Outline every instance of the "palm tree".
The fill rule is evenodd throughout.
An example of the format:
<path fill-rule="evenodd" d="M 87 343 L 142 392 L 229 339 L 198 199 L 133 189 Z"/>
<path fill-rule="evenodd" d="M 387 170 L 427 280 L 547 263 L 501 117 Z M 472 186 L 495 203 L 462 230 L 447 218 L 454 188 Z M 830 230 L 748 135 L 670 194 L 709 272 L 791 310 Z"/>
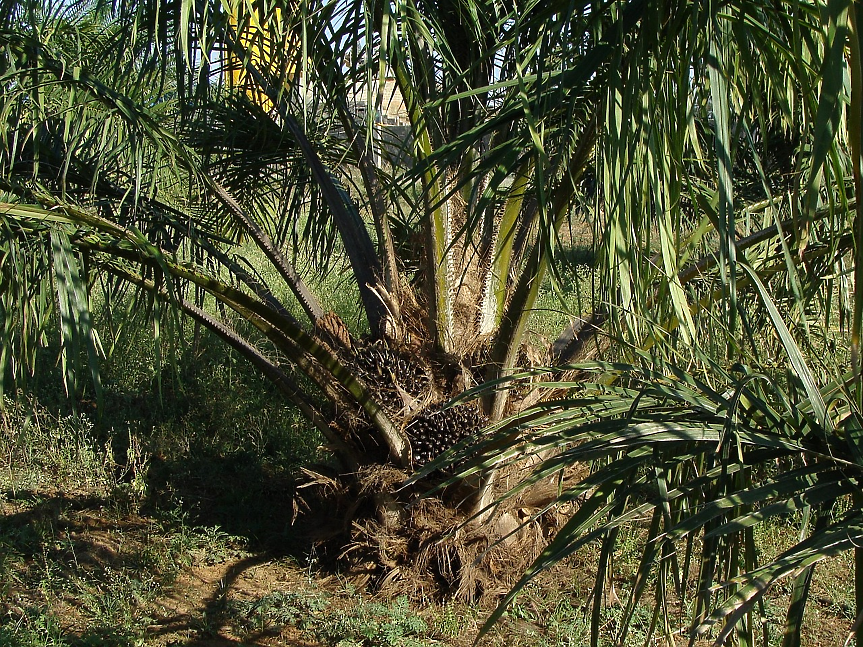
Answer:
<path fill-rule="evenodd" d="M 7 3 L 2 14 L 2 173 L 4 367 L 6 380 L 25 377 L 56 306 L 69 391 L 80 387 L 84 356 L 97 392 L 99 346 L 91 321 L 89 291 L 98 284 L 109 307 L 129 285 L 197 322 L 253 363 L 315 424 L 349 473 L 364 464 L 386 461 L 415 468 L 488 423 L 499 430 L 471 470 L 482 475 L 478 510 L 486 509 L 501 453 L 531 453 L 519 440 L 522 421 L 540 430 L 573 375 L 556 376 L 545 389 L 499 388 L 528 364 L 524 333 L 543 279 L 560 280 L 567 223 L 582 223 L 593 235 L 596 260 L 586 306 L 547 350 L 542 363 L 564 366 L 600 352 L 635 361 L 647 356 L 678 379 L 708 362 L 723 369 L 759 345 L 758 319 L 777 325 L 758 286 L 765 284 L 787 305 L 788 317 L 835 316 L 834 293 L 848 294 L 849 271 L 857 275 L 854 188 L 859 185 L 860 73 L 854 7 L 848 2 L 802 3 L 649 1 L 557 2 L 311 0 L 242 2 Z M 309 286 L 309 273 L 345 260 L 364 318 L 365 336 L 328 311 Z M 390 143 L 375 116 L 385 78 L 393 77 L 406 107 L 411 136 Z M 840 300 L 838 316 L 852 318 L 852 350 L 857 358 L 862 300 Z M 479 400 L 442 408 L 444 402 L 486 380 L 496 385 Z M 601 472 L 609 510 L 621 518 L 611 489 L 623 476 Z M 632 412 L 649 402 L 627 385 Z M 251 267 L 244 257 L 252 248 L 268 267 Z M 360 94 L 369 108 L 362 117 L 352 109 Z M 619 379 L 620 367 L 602 365 L 610 379 Z M 685 477 L 676 473 L 665 480 L 672 490 Z"/>
<path fill-rule="evenodd" d="M 672 643 L 680 627 L 693 639 L 711 632 L 717 644 L 771 639 L 764 604 L 765 593 L 783 577 L 795 580 L 782 634 L 783 645 L 799 645 L 815 564 L 849 550 L 855 552 L 857 592 L 863 581 L 859 495 L 863 465 L 859 448 L 861 398 L 859 357 L 861 220 L 858 213 L 861 79 L 856 4 L 826 3 L 780 8 L 733 2 L 701 13 L 695 5 L 674 4 L 679 13 L 659 11 L 667 67 L 629 42 L 642 57 L 624 61 L 620 83 L 611 85 L 605 105 L 610 111 L 594 151 L 605 185 L 596 214 L 607 226 L 601 246 L 611 335 L 627 362 L 587 362 L 544 372 L 545 401 L 489 427 L 480 439 L 463 445 L 421 470 L 418 479 L 443 465 L 462 465 L 454 480 L 501 470 L 523 475 L 497 501 L 504 501 L 549 478 L 561 484 L 555 505 L 579 502 L 577 510 L 489 620 L 486 629 L 534 576 L 593 541 L 603 542 L 592 603 L 592 645 L 599 644 L 604 589 L 614 573 L 613 557 L 621 529 L 643 523 L 643 548 L 614 641 L 625 644 L 638 605 L 653 605 L 650 629 Z M 756 531 L 777 532 L 776 519 L 799 523 L 801 540 L 778 555 L 762 554 Z M 831 326 L 850 354 L 839 363 L 823 339 Z M 570 466 L 589 461 L 594 470 L 587 478 L 566 481 Z M 857 595 L 856 635 L 862 645 L 863 596 Z M 478 388 L 475 394 L 509 384 L 509 380 Z M 701 254 L 692 246 L 710 241 Z M 647 30 L 643 43 L 661 30 Z"/>
<path fill-rule="evenodd" d="M 97 356 L 86 293 L 89 276 L 111 277 L 174 305 L 249 358 L 316 422 L 347 467 L 364 461 L 358 446 L 383 446 L 390 459 L 403 468 L 428 459 L 433 446 L 446 445 L 506 410 L 506 392 L 496 395 L 484 413 L 470 406 L 449 413 L 436 410 L 451 395 L 515 366 L 525 325 L 560 228 L 575 197 L 596 136 L 595 120 L 571 109 L 548 111 L 541 139 L 520 121 L 525 108 L 511 106 L 513 72 L 531 87 L 540 80 L 530 70 L 568 48 L 568 34 L 545 35 L 547 21 L 559 19 L 549 6 L 520 15 L 458 7 L 347 3 L 265 4 L 232 8 L 188 3 L 167 9 L 144 3 L 109 7 L 63 3 L 62 7 L 11 5 L 5 18 L 8 123 L 4 164 L 11 251 L 40 242 L 46 253 L 37 265 L 6 264 L 12 280 L 45 287 L 63 266 L 60 302 L 69 389 L 79 373 L 79 348 Z M 368 327 L 366 341 L 325 310 L 295 265 L 300 256 L 324 266 L 343 254 L 348 261 Z M 408 167 L 374 161 L 384 136 L 370 109 L 361 121 L 350 109 L 358 93 L 370 95 L 384 75 L 394 75 L 410 120 Z M 46 313 L 19 307 L 31 295 L 10 288 L 6 294 L 11 356 L 32 358 L 36 346 L 28 333 L 41 330 Z M 295 300 L 291 304 L 229 249 L 241 239 L 254 245 Z M 252 338 L 203 307 L 205 293 L 258 329 Z M 333 428 L 306 392 L 311 388 L 346 412 Z M 581 72 L 581 92 L 595 93 L 596 72 Z M 285 365 L 296 366 L 310 381 L 299 384 L 286 374 Z M 87 27 L 89 40 L 83 49 L 70 37 Z M 547 175 L 546 187 L 537 194 L 532 177 Z M 258 345 L 266 337 L 279 358 Z M 526 38 L 541 48 L 522 52 Z M 12 373 L 24 374 L 26 363 L 15 363 Z M 372 436 L 352 447 L 352 436 Z"/>

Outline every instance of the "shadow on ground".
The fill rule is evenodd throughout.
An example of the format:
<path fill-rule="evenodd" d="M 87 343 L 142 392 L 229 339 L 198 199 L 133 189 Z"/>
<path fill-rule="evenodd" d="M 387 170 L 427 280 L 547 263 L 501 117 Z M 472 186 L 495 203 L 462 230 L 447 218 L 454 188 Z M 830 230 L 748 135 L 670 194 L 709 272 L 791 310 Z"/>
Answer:
<path fill-rule="evenodd" d="M 130 483 L 120 483 L 113 491 L 102 495 L 61 491 L 54 486 L 0 491 L 0 646 L 25 647 L 47 644 L 57 647 L 95 645 L 113 646 L 186 644 L 193 645 L 263 644 L 311 645 L 297 631 L 273 626 L 244 630 L 241 640 L 232 638 L 231 627 L 246 622 L 227 601 L 258 599 L 273 590 L 297 590 L 305 584 L 302 567 L 313 553 L 318 566 L 322 555 L 314 547 L 322 537 L 334 537 L 343 530 L 341 523 L 325 523 L 335 510 L 310 510 L 297 495 L 297 483 L 290 473 L 270 465 L 253 452 L 235 451 L 224 456 L 211 447 L 190 448 L 180 460 L 151 456 L 143 480 L 147 490 L 143 499 L 130 496 Z"/>

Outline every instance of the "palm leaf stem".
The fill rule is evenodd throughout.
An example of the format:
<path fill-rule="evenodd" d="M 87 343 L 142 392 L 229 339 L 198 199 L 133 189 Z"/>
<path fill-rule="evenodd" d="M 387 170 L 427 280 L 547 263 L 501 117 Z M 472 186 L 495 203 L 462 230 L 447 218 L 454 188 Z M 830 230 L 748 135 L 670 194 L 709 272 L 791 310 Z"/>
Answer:
<path fill-rule="evenodd" d="M 404 435 L 389 418 L 381 406 L 355 377 L 351 371 L 313 337 L 307 333 L 290 319 L 283 317 L 263 303 L 217 280 L 176 264 L 164 261 L 159 266 L 166 267 L 174 277 L 186 280 L 204 289 L 222 303 L 235 311 L 257 328 L 274 343 L 334 401 L 342 399 L 332 388 L 331 378 L 349 393 L 353 401 L 368 415 L 389 448 L 391 457 L 398 465 L 405 466 L 410 465 L 410 447 Z M 115 248 L 101 248 L 92 247 L 110 253 L 118 253 Z M 148 258 L 138 256 L 138 262 L 148 262 Z"/>
<path fill-rule="evenodd" d="M 447 215 L 445 211 L 446 199 L 442 194 L 440 173 L 429 160 L 433 151 L 429 125 L 422 113 L 418 98 L 404 68 L 404 63 L 397 53 L 388 57 L 387 63 L 392 69 L 397 85 L 406 105 L 411 125 L 418 162 L 424 168 L 421 177 L 423 185 L 422 195 L 425 209 L 424 227 L 427 261 L 424 268 L 428 274 L 426 282 L 429 330 L 438 348 L 445 352 L 451 351 L 453 342 L 452 299 L 447 259 L 449 243 Z"/>
<path fill-rule="evenodd" d="M 338 188 L 331 173 L 327 170 L 302 128 L 290 112 L 287 101 L 256 65 L 246 48 L 242 45 L 232 26 L 227 23 L 224 35 L 225 45 L 232 54 L 242 61 L 246 72 L 254 79 L 265 95 L 277 108 L 283 124 L 295 139 L 329 208 L 357 280 L 361 298 L 371 330 L 378 334 L 383 328 L 387 314 L 386 307 L 376 292 L 375 287 L 379 282 L 381 274 L 380 263 L 367 229 L 345 191 Z"/>
<path fill-rule="evenodd" d="M 190 317 L 227 343 L 243 357 L 249 361 L 267 377 L 291 403 L 295 404 L 305 416 L 321 433 L 347 469 L 354 471 L 358 468 L 359 462 L 356 452 L 347 445 L 342 438 L 335 433 L 324 415 L 311 404 L 312 399 L 272 361 L 251 344 L 224 323 L 185 299 L 177 299 L 163 288 L 159 288 L 153 280 L 142 277 L 112 264 L 103 266 L 108 272 L 124 281 L 137 286 L 156 296 L 163 301 L 176 304 Z"/>
<path fill-rule="evenodd" d="M 285 307 L 283 303 L 274 295 L 269 287 L 253 276 L 242 266 L 214 243 L 212 237 L 205 234 L 189 222 L 182 224 L 178 220 L 187 217 L 183 213 L 170 206 L 156 200 L 141 198 L 148 206 L 159 209 L 174 228 L 184 230 L 195 245 L 203 250 L 229 270 L 232 276 L 244 284 L 258 297 L 281 315 L 294 321 L 297 326 L 301 325 Z M 101 191 L 119 200 L 124 197 L 124 192 L 117 187 L 103 181 Z M 40 194 L 38 197 L 41 203 L 47 206 L 57 208 L 64 208 L 64 204 L 48 195 Z M 308 293 L 308 288 L 300 281 L 302 288 Z M 289 266 L 291 264 L 278 252 Z M 17 190 L 12 192 L 21 195 Z"/>
<path fill-rule="evenodd" d="M 124 247 L 83 238 L 76 241 L 77 246 L 138 262 L 152 265 L 172 277 L 187 281 L 207 291 L 219 301 L 245 318 L 272 341 L 330 397 L 336 401 L 342 399 L 333 388 L 333 381 L 348 392 L 351 398 L 369 417 L 389 448 L 391 457 L 398 465 L 410 465 L 410 447 L 403 433 L 391 421 L 381 406 L 355 377 L 351 371 L 314 338 L 297 325 L 293 319 L 284 317 L 264 303 L 212 277 L 202 274 L 191 267 L 171 261 L 155 246 L 145 243 L 132 232 L 116 224 L 82 210 L 66 207 L 65 214 L 25 205 L 0 205 L 0 212 L 38 222 L 63 222 L 77 226 L 84 224 L 132 245 Z"/>
<path fill-rule="evenodd" d="M 237 202 L 223 186 L 208 175 L 204 175 L 204 180 L 220 201 L 242 225 L 245 230 L 280 274 L 293 292 L 312 323 L 314 323 L 324 315 L 323 309 L 319 301 L 299 275 L 293 265 L 266 233 Z"/>
<path fill-rule="evenodd" d="M 607 319 L 606 308 L 602 307 L 587 315 L 580 317 L 566 327 L 552 344 L 551 350 L 553 366 L 562 366 L 574 363 L 584 358 L 588 348 L 588 344 L 600 334 Z"/>
<path fill-rule="evenodd" d="M 582 353 L 592 339 L 601 332 L 607 317 L 603 308 L 579 319 L 577 323 L 568 325 L 553 344 L 554 365 L 561 366 L 578 361 Z M 736 254 L 740 255 L 748 249 L 778 236 L 783 236 L 794 224 L 794 219 L 788 219 L 779 223 L 765 227 L 735 242 Z M 715 252 L 703 257 L 683 268 L 677 276 L 681 285 L 685 285 L 715 268 L 721 261 L 721 253 Z M 829 248 L 820 246 L 806 249 L 803 253 L 803 259 L 796 255 L 791 256 L 793 262 L 803 264 L 830 252 Z M 706 309 L 724 296 L 724 290 L 718 290 L 711 295 L 692 305 L 691 313 Z M 849 249 L 854 239 L 849 233 L 833 242 L 837 253 Z M 779 264 L 758 270 L 762 277 L 782 272 L 788 268 Z M 751 282 L 746 276 L 736 278 L 736 289 L 743 289 Z M 647 300 L 646 307 L 653 307 L 661 297 L 658 290 Z M 677 327 L 678 321 L 676 317 L 672 317 L 663 330 L 670 331 Z M 656 265 L 660 259 L 660 252 L 651 257 L 650 265 Z M 818 216 L 824 218 L 829 216 L 828 210 L 823 209 L 818 211 Z M 851 200 L 848 206 L 856 208 L 857 200 Z M 649 341 L 645 347 L 650 347 L 653 343 Z"/>
<path fill-rule="evenodd" d="M 231 275 L 248 287 L 255 295 L 283 317 L 291 319 L 298 326 L 302 325 L 274 295 L 271 290 L 256 277 L 251 275 L 248 270 L 233 258 L 206 239 L 201 238 L 195 241 L 198 246 L 227 269 Z"/>
<path fill-rule="evenodd" d="M 85 89 L 109 108 L 118 109 L 118 112 L 133 123 L 140 121 L 147 136 L 153 138 L 156 145 L 168 149 L 186 169 L 204 181 L 220 201 L 244 227 L 252 238 L 283 277 L 313 322 L 324 313 L 318 301 L 298 275 L 290 262 L 267 235 L 220 184 L 199 169 L 192 157 L 172 134 L 166 131 L 142 109 L 127 98 L 115 92 L 84 71 L 78 70 L 72 73 L 61 62 L 48 58 L 38 45 L 25 37 L 16 34 L 9 40 L 24 53 L 27 48 L 36 48 L 37 58 L 60 82 L 71 84 Z"/>
<path fill-rule="evenodd" d="M 383 285 L 391 296 L 396 295 L 403 288 L 399 276 L 397 258 L 390 226 L 385 191 L 378 177 L 374 162 L 361 138 L 355 132 L 354 119 L 343 100 L 347 93 L 334 92 L 330 94 L 331 103 L 335 106 L 338 118 L 353 149 L 369 201 L 369 206 L 376 231 L 383 273 Z M 332 49 L 328 47 L 326 51 L 328 66 L 325 71 L 335 76 L 335 82 L 339 88 L 346 88 L 346 82 L 339 65 L 334 63 Z M 318 43 L 318 48 L 322 51 L 327 42 Z M 397 321 L 400 313 L 396 311 L 391 314 Z"/>
<path fill-rule="evenodd" d="M 506 199 L 495 239 L 495 244 L 490 252 L 492 259 L 483 285 L 484 298 L 480 333 L 492 332 L 499 324 L 506 303 L 506 290 L 514 257 L 513 248 L 516 237 L 516 231 L 530 175 L 531 162 L 528 157 L 521 164 L 516 173 Z"/>
<path fill-rule="evenodd" d="M 843 252 L 853 248 L 854 240 L 854 235 L 850 232 L 834 240 L 832 246 L 809 246 L 800 254 L 793 255 L 794 264 L 803 265 L 816 259 L 831 254 L 838 259 Z M 724 298 L 724 292 L 721 288 L 689 306 L 692 314 L 702 311 L 709 310 L 711 306 Z M 787 269 L 786 259 L 784 259 L 771 265 L 759 268 L 755 273 L 765 280 L 773 275 L 785 273 Z M 736 290 L 742 290 L 753 284 L 753 276 L 750 272 L 738 276 L 736 280 Z M 662 328 L 667 332 L 673 331 L 679 324 L 677 317 L 672 317 Z M 656 340 L 652 335 L 643 345 L 643 349 L 647 349 L 653 346 Z M 597 331 L 588 331 L 588 334 L 595 334 Z M 737 267 L 741 267 L 740 260 Z M 690 280 L 698 275 L 693 275 Z"/>
<path fill-rule="evenodd" d="M 848 122 L 849 138 L 851 146 L 851 162 L 856 200 L 856 211 L 853 226 L 856 244 L 854 250 L 854 292 L 851 343 L 852 369 L 857 373 L 857 384 L 856 395 L 858 409 L 863 409 L 863 356 L 861 356 L 861 332 L 863 332 L 863 199 L 859 199 L 863 194 L 863 27 L 860 23 L 859 11 L 863 9 L 858 1 L 850 2 L 849 15 L 850 36 L 851 100 Z M 863 632 L 857 630 L 857 647 L 863 647 Z M 858 599 L 858 613 L 863 613 L 863 600 Z"/>
<path fill-rule="evenodd" d="M 530 254 L 494 338 L 490 355 L 491 363 L 487 379 L 496 380 L 511 373 L 527 322 L 538 294 L 549 260 L 549 248 L 537 242 Z M 567 216 L 570 203 L 575 191 L 576 183 L 586 167 L 593 149 L 597 134 L 597 122 L 594 117 L 584 129 L 570 158 L 564 183 L 553 199 L 552 208 L 554 233 L 558 232 Z M 500 420 L 503 416 L 508 397 L 508 390 L 499 390 L 492 395 L 489 410 L 492 421 Z"/>
<path fill-rule="evenodd" d="M 781 235 L 795 224 L 792 219 L 788 219 L 777 225 L 771 225 L 733 242 L 738 254 L 755 245 Z M 721 253 L 717 252 L 708 255 L 696 261 L 681 269 L 678 276 L 680 283 L 684 285 L 718 266 L 722 262 Z M 660 262 L 659 253 L 649 260 L 652 265 Z M 648 304 L 652 305 L 658 296 L 654 295 Z"/>

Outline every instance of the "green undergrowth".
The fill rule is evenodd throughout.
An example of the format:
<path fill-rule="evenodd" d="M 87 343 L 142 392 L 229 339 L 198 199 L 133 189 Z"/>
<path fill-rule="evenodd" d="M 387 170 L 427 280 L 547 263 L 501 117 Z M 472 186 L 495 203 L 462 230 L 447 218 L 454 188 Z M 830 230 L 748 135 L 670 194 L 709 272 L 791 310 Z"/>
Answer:
<path fill-rule="evenodd" d="M 124 427 L 128 447 L 124 457 L 115 452 L 110 435 L 86 414 L 56 415 L 32 399 L 4 400 L 0 441 L 0 644 L 20 647 L 190 644 L 223 636 L 248 645 L 295 635 L 312 644 L 366 647 L 471 644 L 494 599 L 486 599 L 482 606 L 446 601 L 372 598 L 337 577 L 323 582 L 314 570 L 315 560 L 306 556 L 279 557 L 261 536 L 278 505 L 273 480 L 282 484 L 272 467 L 268 478 L 254 472 L 262 464 L 252 451 L 244 454 L 246 462 L 223 454 L 220 466 L 212 454 L 206 461 L 212 473 L 206 476 L 198 463 L 181 469 L 180 460 L 147 453 L 142 445 L 155 442 L 153 436 L 141 440 Z M 545 646 L 583 644 L 588 625 L 584 611 L 590 588 L 578 568 L 549 584 L 528 587 L 485 644 Z M 220 574 L 189 611 L 181 626 L 161 634 L 165 600 L 195 596 L 188 588 L 200 580 L 189 573 L 212 572 Z M 279 575 L 249 591 L 232 579 L 251 563 L 278 570 Z M 230 512 L 236 516 L 227 526 L 216 522 Z M 243 505 L 253 509 L 238 514 Z"/>
<path fill-rule="evenodd" d="M 294 626 L 304 634 L 328 644 L 335 644 L 342 647 L 365 646 L 403 646 L 408 647 L 433 644 L 437 641 L 427 639 L 432 628 L 414 611 L 406 598 L 401 597 L 389 603 L 370 601 L 357 597 L 351 609 L 335 609 L 329 596 L 314 591 L 303 593 L 275 591 L 257 598 L 229 602 L 224 610 L 236 634 L 249 638 L 270 631 L 280 631 L 289 626 Z"/>
<path fill-rule="evenodd" d="M 470 645 L 495 602 L 492 595 L 477 606 L 454 601 L 371 597 L 336 575 L 317 573 L 307 545 L 285 557 L 272 547 L 291 543 L 289 520 L 279 512 L 279 497 L 288 500 L 289 486 L 272 465 L 266 471 L 257 453 L 212 455 L 182 469 L 180 460 L 146 453 L 141 440 L 124 427 L 128 448 L 122 457 L 112 448 L 110 435 L 86 414 L 55 415 L 33 400 L 4 401 L 0 445 L 0 646 L 31 647 L 101 645 L 179 645 L 226 639 L 238 644 L 304 644 L 348 647 Z M 482 644 L 532 647 L 577 646 L 589 643 L 595 547 L 588 547 L 551 573 L 525 588 Z M 817 629 L 837 618 L 844 627 L 853 621 L 850 554 L 818 568 L 813 581 L 813 603 L 806 611 L 809 643 L 822 644 Z M 615 596 L 601 610 L 600 645 L 612 645 L 637 568 L 642 525 L 622 527 L 613 569 Z M 762 616 L 756 619 L 771 645 L 781 645 L 781 625 L 791 580 L 767 599 Z M 757 540 L 764 557 L 781 552 L 800 533 L 799 520 L 790 518 L 763 528 Z M 634 612 L 627 644 L 645 644 L 652 619 L 649 608 L 638 607 Z M 666 620 L 675 633 L 685 629 L 686 610 L 673 605 Z M 169 600 L 195 600 L 180 611 L 165 608 Z"/>
<path fill-rule="evenodd" d="M 158 457 L 144 458 L 134 437 L 125 464 L 118 462 L 110 445 L 85 413 L 59 417 L 32 400 L 5 400 L 0 441 L 0 647 L 193 644 L 224 637 L 245 645 L 297 635 L 309 644 L 367 647 L 470 644 L 489 609 L 453 602 L 372 598 L 339 578 L 320 585 L 311 560 L 277 556 L 248 539 L 254 532 L 235 534 L 217 525 L 202 525 L 180 501 L 153 502 Z M 488 640 L 495 645 L 579 645 L 586 625 L 576 602 L 562 600 L 573 591 L 554 592 L 531 589 Z M 164 604 L 171 599 L 195 599 L 202 598 L 182 612 L 183 622 L 174 627 Z M 266 574 L 253 592 L 247 589 L 255 579 L 239 587 L 242 572 L 253 567 Z M 189 495 L 190 483 L 177 483 L 178 497 Z M 202 585 L 208 572 L 220 574 Z M 245 496 L 260 496 L 251 485 Z"/>
<path fill-rule="evenodd" d="M 0 647 L 202 644 L 207 640 L 226 639 L 236 644 L 290 644 L 291 640 L 312 644 L 371 647 L 395 645 L 470 645 L 495 602 L 491 595 L 480 606 L 451 601 L 370 598 L 329 572 L 326 584 L 313 569 L 312 548 L 294 530 L 296 477 L 301 468 L 328 461 L 320 436 L 244 360 L 192 325 L 183 329 L 179 342 L 153 338 L 154 319 L 130 314 L 127 322 L 99 320 L 100 336 L 109 353 L 101 368 L 104 390 L 101 409 L 89 387 L 70 400 L 62 392 L 59 369 L 47 360 L 56 347 L 44 350 L 46 368 L 27 394 L 3 399 L 0 432 Z M 597 549 L 592 544 L 551 577 L 531 584 L 521 593 L 483 644 L 541 647 L 588 645 Z M 586 312 L 592 257 L 585 249 L 572 249 L 567 258 L 574 268 L 554 287 L 549 279 L 542 287 L 529 332 L 537 348 L 552 341 L 574 312 Z M 804 635 L 811 644 L 823 644 L 817 630 L 838 619 L 832 639 L 853 623 L 852 555 L 847 553 L 816 568 Z M 621 529 L 613 570 L 615 597 L 601 609 L 600 644 L 612 646 L 636 572 L 645 527 L 637 524 Z M 204 569 L 219 574 L 203 600 L 184 611 L 182 627 L 165 624 L 165 600 L 189 594 L 190 574 Z M 781 626 L 793 582 L 791 578 L 777 585 L 756 621 L 767 645 L 781 645 Z M 764 558 L 780 553 L 801 535 L 798 520 L 788 518 L 759 528 L 757 543 Z M 251 591 L 235 587 L 224 573 L 251 560 L 292 574 L 287 580 L 276 578 Z M 813 330 L 809 353 L 828 374 L 830 364 L 848 364 L 836 329 Z M 645 644 L 653 619 L 647 606 L 634 609 L 627 644 Z M 355 296 L 332 288 L 332 305 L 352 328 L 357 326 Z M 689 610 L 685 600 L 662 619 L 681 637 Z M 766 338 L 753 352 L 767 364 L 778 353 L 776 340 Z"/>

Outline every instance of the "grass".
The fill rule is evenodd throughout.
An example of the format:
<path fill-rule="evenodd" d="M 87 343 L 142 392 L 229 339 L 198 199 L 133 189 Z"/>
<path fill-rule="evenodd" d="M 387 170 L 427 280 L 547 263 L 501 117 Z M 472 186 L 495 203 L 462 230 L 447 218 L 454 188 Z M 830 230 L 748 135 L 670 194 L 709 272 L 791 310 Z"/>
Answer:
<path fill-rule="evenodd" d="M 540 289 L 528 326 L 527 341 L 537 348 L 547 348 L 572 320 L 573 313 L 585 314 L 592 311 L 591 275 L 594 260 L 591 251 L 585 247 L 576 247 L 561 253 L 561 261 L 566 269 L 561 272 L 560 280 L 555 282 L 552 277 L 547 277 Z"/>
<path fill-rule="evenodd" d="M 16 402 L 4 397 L 3 405 L 4 413 L 1 427 L 5 474 L 0 475 L 0 483 L 15 495 L 17 490 L 36 490 L 48 483 L 63 483 L 66 490 L 107 492 L 117 479 L 113 472 L 115 467 L 110 446 L 101 444 L 96 438 L 93 425 L 88 419 L 79 415 L 52 417 L 31 402 Z M 130 481 L 131 488 L 140 487 L 137 474 L 132 474 Z M 130 469 L 141 468 L 133 461 Z M 130 448 L 134 445 L 130 438 Z"/>
<path fill-rule="evenodd" d="M 491 607 L 493 596 L 480 606 L 453 601 L 369 598 L 333 571 L 320 571 L 315 549 L 294 525 L 297 469 L 327 460 L 318 436 L 243 359 L 189 327 L 182 332 L 186 341 L 173 348 L 164 340 L 157 349 L 148 320 L 130 316 L 128 321 L 101 322 L 104 341 L 110 339 L 117 349 L 104 364 L 105 406 L 100 414 L 86 393 L 71 404 L 60 393 L 58 368 L 49 365 L 30 395 L 3 401 L 0 432 L 0 647 L 197 644 L 216 639 L 245 644 L 276 644 L 303 641 L 310 644 L 375 647 L 386 645 L 470 645 Z M 524 646 L 585 645 L 589 639 L 590 592 L 596 556 L 588 549 L 526 588 L 487 639 L 487 644 Z M 841 642 L 853 616 L 850 553 L 817 568 L 805 638 L 812 644 Z M 544 284 L 530 327 L 534 341 L 548 343 L 568 321 L 570 311 L 583 312 L 592 258 L 580 247 L 567 253 L 575 269 L 556 288 Z M 640 525 L 622 529 L 615 564 L 615 586 L 624 601 L 639 554 Z M 765 554 L 781 552 L 800 532 L 790 521 L 770 525 L 757 540 Z M 775 629 L 783 619 L 790 582 L 767 601 L 765 620 L 770 645 L 782 642 Z M 332 307 L 352 326 L 356 321 L 356 296 L 327 283 Z M 603 608 L 601 644 L 611 644 L 622 613 L 620 605 Z M 646 609 L 637 609 L 628 643 L 644 644 L 651 619 Z"/>
<path fill-rule="evenodd" d="M 320 644 L 348 646 L 440 645 L 474 632 L 481 614 L 452 604 L 421 609 L 404 597 L 389 601 L 369 599 L 344 581 L 319 588 L 309 570 L 290 557 L 276 558 L 265 552 L 250 553 L 248 538 L 231 534 L 217 526 L 194 525 L 189 512 L 180 507 L 154 507 L 150 500 L 152 466 L 142 465 L 132 474 L 113 461 L 110 449 L 92 440 L 94 428 L 85 415 L 61 417 L 51 414 L 35 402 L 4 403 L 2 448 L 4 474 L 0 499 L 0 644 L 25 647 L 162 644 L 162 634 L 177 639 L 207 639 L 226 635 L 248 644 L 292 632 Z M 181 627 L 171 623 L 165 603 L 172 598 L 192 598 L 191 608 L 183 608 Z"/>
<path fill-rule="evenodd" d="M 201 461 L 214 470 L 207 481 L 198 464 L 185 468 L 134 449 L 127 454 L 129 464 L 117 462 L 104 432 L 84 414 L 59 417 L 35 401 L 6 402 L 2 418 L 0 504 L 0 645 L 28 647 L 103 645 L 163 645 L 228 640 L 241 644 L 305 644 L 374 647 L 385 646 L 470 645 L 493 600 L 479 606 L 450 601 L 371 598 L 331 571 L 318 571 L 307 547 L 291 543 L 290 529 L 267 539 L 273 528 L 247 513 L 226 526 L 217 523 L 242 504 L 228 500 L 231 486 L 247 490 L 234 496 L 245 505 L 262 496 L 272 507 L 274 492 L 256 489 L 283 482 L 271 466 L 268 479 L 263 477 L 261 452 L 245 452 L 242 460 L 226 452 L 218 465 L 213 455 Z M 588 641 L 591 577 L 595 555 L 587 549 L 525 589 L 484 644 L 541 647 L 584 645 Z M 810 644 L 826 644 L 824 626 L 851 624 L 850 555 L 829 562 L 816 572 L 807 633 Z M 623 600 L 637 562 L 640 525 L 623 528 L 615 567 L 615 586 Z M 772 525 L 758 540 L 764 552 L 780 552 L 799 532 L 792 519 Z M 777 645 L 787 591 L 780 586 L 765 608 L 769 645 Z M 615 604 L 603 609 L 601 644 L 610 646 L 623 609 Z M 637 609 L 628 644 L 643 644 L 652 617 L 646 609 Z M 158 433 L 145 441 L 132 436 L 130 448 L 160 437 Z M 164 496 L 165 480 L 172 485 L 171 496 Z M 186 438 L 189 448 L 200 441 Z M 233 472 L 250 477 L 243 482 Z"/>
<path fill-rule="evenodd" d="M 61 412 L 62 401 L 48 397 L 4 400 L 0 461 L 0 645 L 45 646 L 173 644 L 226 637 L 248 645 L 295 636 L 318 645 L 469 645 L 489 609 L 450 601 L 371 599 L 342 579 L 319 575 L 309 547 L 292 534 L 290 519 L 294 469 L 322 457 L 300 419 L 277 403 L 268 385 L 219 347 L 205 344 L 179 359 L 180 373 L 166 366 L 158 380 L 149 368 L 152 347 L 139 339 L 105 365 L 107 409 L 101 418 L 83 406 L 78 413 Z M 576 600 L 536 589 L 531 605 L 515 609 L 490 638 L 492 644 L 537 645 L 578 644 L 586 623 Z M 189 600 L 177 609 L 169 600 Z"/>

